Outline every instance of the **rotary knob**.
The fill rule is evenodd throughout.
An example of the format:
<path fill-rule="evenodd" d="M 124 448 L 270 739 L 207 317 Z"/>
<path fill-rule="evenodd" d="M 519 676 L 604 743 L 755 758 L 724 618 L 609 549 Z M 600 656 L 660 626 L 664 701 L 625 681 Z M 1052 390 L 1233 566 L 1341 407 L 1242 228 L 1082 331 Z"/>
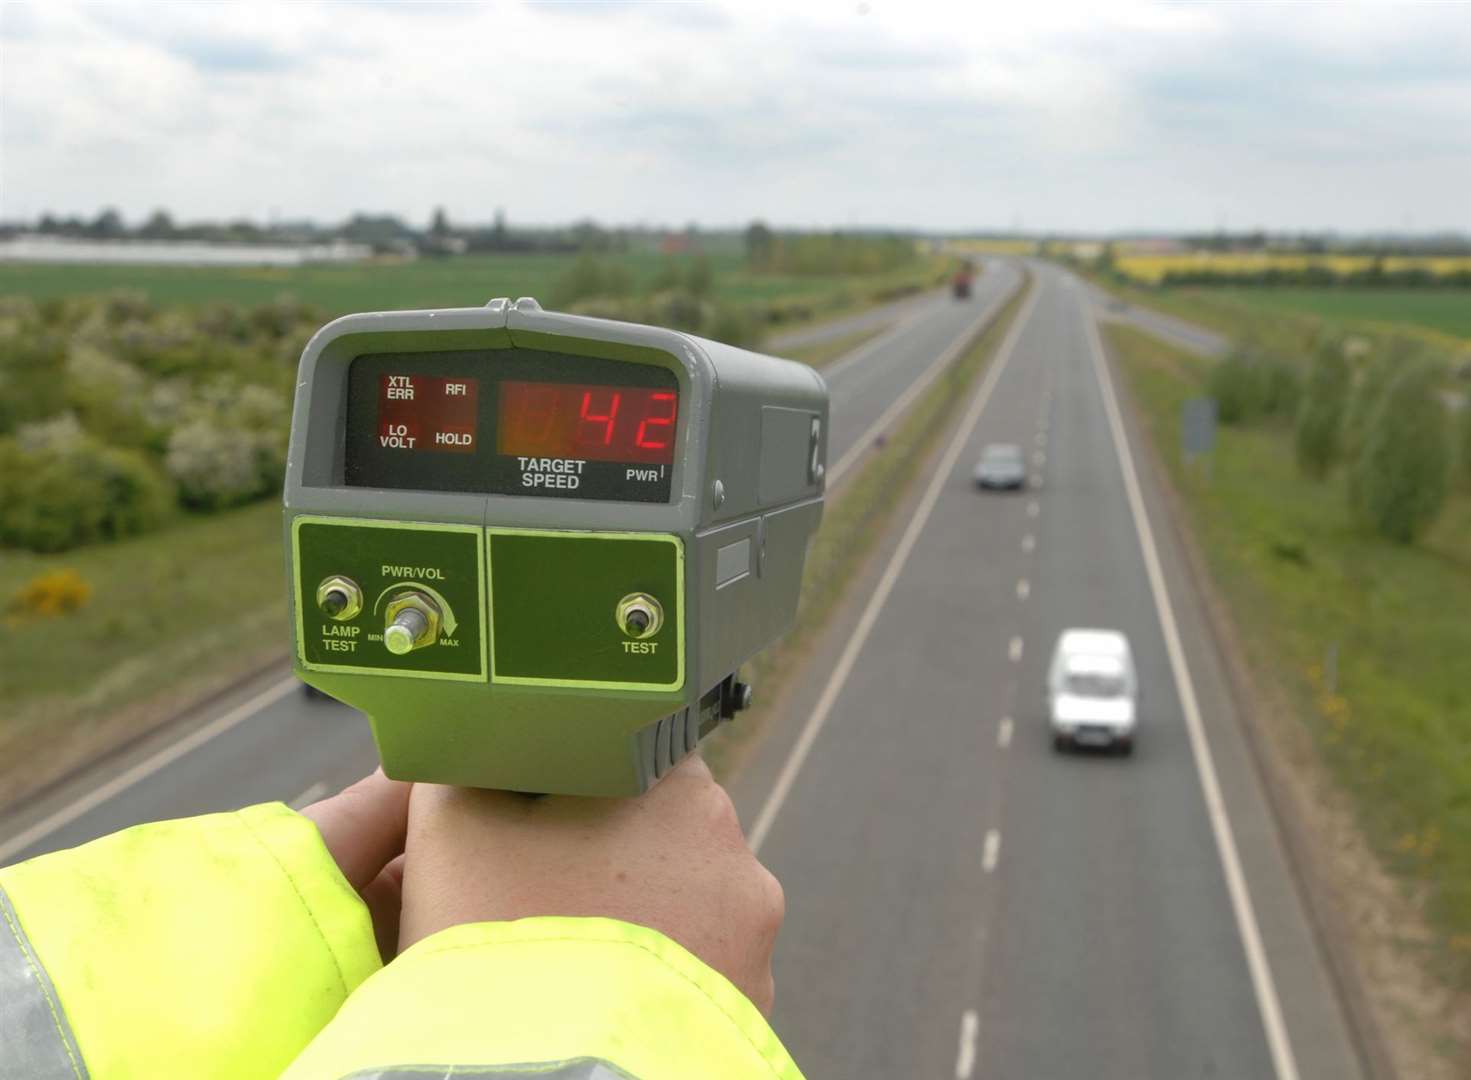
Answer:
<path fill-rule="evenodd" d="M 386 620 L 383 641 L 385 648 L 392 654 L 402 656 L 416 649 L 431 645 L 437 640 L 441 617 L 438 606 L 432 598 L 417 591 L 409 591 L 392 598 L 385 611 Z"/>

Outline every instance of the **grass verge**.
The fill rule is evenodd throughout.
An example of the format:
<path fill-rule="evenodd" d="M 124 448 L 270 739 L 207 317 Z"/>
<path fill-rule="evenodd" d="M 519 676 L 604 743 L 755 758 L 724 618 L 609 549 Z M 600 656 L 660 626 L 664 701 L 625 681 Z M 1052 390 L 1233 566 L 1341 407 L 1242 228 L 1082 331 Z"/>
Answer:
<path fill-rule="evenodd" d="M 164 533 L 50 556 L 8 551 L 0 562 L 0 608 L 35 576 L 59 569 L 74 569 L 92 590 L 89 602 L 73 614 L 51 617 L 23 615 L 11 609 L 0 622 L 5 707 L 0 716 L 0 792 L 16 801 L 111 746 L 122 742 L 286 650 L 286 614 L 280 504 L 274 500 L 206 517 L 187 517 Z"/>
<path fill-rule="evenodd" d="M 891 329 L 890 323 L 861 330 L 801 347 L 785 349 L 782 354 L 785 358 L 801 362 L 816 368 L 820 368 L 853 351 L 879 335 Z"/>
<path fill-rule="evenodd" d="M 1275 688 L 1354 810 L 1361 832 L 1439 939 L 1420 959 L 1453 987 L 1471 987 L 1471 683 L 1467 679 L 1471 635 L 1471 496 L 1458 492 L 1430 535 L 1418 546 L 1395 545 L 1375 538 L 1351 522 L 1341 473 L 1320 484 L 1301 477 L 1295 465 L 1289 427 L 1221 427 L 1209 474 L 1185 466 L 1179 455 L 1181 405 L 1201 393 L 1206 363 L 1129 326 L 1108 326 L 1107 339 L 1190 520 L 1210 569 L 1241 632 L 1246 662 L 1255 680 Z"/>
<path fill-rule="evenodd" d="M 796 623 L 785 637 L 756 656 L 746 668 L 746 677 L 759 688 L 755 708 L 702 750 L 717 776 L 729 776 L 772 715 L 785 683 L 797 669 L 883 533 L 910 484 L 951 421 L 966 404 L 968 390 L 987 367 L 1034 284 L 1031 276 L 980 334 L 915 402 L 894 435 L 829 502 L 806 562 L 801 599 Z"/>

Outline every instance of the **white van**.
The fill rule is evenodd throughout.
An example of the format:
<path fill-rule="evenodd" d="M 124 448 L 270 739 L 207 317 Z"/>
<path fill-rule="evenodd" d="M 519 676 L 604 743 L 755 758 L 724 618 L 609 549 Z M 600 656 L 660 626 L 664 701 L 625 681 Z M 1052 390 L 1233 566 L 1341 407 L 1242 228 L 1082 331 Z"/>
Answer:
<path fill-rule="evenodd" d="M 1120 631 L 1093 629 L 1067 629 L 1060 635 L 1049 667 L 1047 693 L 1049 719 L 1056 749 L 1063 752 L 1075 745 L 1111 747 L 1126 755 L 1132 752 L 1137 719 L 1138 681 L 1128 638 Z"/>

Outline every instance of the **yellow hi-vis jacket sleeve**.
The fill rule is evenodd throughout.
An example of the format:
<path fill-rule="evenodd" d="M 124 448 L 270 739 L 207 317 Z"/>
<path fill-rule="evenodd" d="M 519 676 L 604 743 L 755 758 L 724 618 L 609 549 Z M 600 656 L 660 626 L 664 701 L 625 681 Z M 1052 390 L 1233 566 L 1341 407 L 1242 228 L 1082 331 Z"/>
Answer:
<path fill-rule="evenodd" d="M 798 1069 L 754 1005 L 728 981 L 671 940 L 653 930 L 609 919 L 545 917 L 453 927 L 419 942 L 366 981 L 285 1074 L 284 1080 L 423 1080 L 427 1077 L 484 1080 L 801 1080 Z"/>
<path fill-rule="evenodd" d="M 673 1080 L 776 1077 L 800 1080 L 800 1073 L 758 1011 L 732 984 L 665 936 L 645 928 L 605 919 L 543 918 L 459 926 L 425 939 L 382 969 L 367 908 L 337 869 L 314 824 L 279 803 L 234 812 L 140 826 L 79 847 L 0 870 L 0 1080 L 131 1080 L 135 1078 L 291 1078 L 297 1080 L 425 1080 L 426 1075 L 487 1080 Z"/>
<path fill-rule="evenodd" d="M 324 1027 L 352 992 L 381 965 L 367 908 L 339 871 L 313 823 L 277 802 L 228 813 L 138 826 L 81 846 L 0 870 L 0 1080 L 131 1080 L 135 1078 L 269 1078 L 277 1076 Z"/>

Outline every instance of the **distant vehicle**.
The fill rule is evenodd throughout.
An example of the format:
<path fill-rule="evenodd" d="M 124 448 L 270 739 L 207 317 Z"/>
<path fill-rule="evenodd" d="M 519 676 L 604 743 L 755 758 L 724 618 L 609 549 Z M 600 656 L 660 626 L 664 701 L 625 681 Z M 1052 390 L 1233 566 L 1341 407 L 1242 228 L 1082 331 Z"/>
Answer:
<path fill-rule="evenodd" d="M 970 299 L 975 273 L 973 264 L 966 260 L 951 278 L 952 295 L 956 299 Z"/>
<path fill-rule="evenodd" d="M 1022 489 L 1026 483 L 1026 468 L 1024 454 L 1020 446 L 1008 443 L 994 443 L 985 445 L 981 457 L 974 470 L 974 481 L 980 489 Z"/>
<path fill-rule="evenodd" d="M 1075 746 L 1101 746 L 1128 755 L 1132 753 L 1137 722 L 1138 682 L 1130 645 L 1125 634 L 1111 629 L 1066 629 L 1058 639 L 1048 671 L 1047 697 L 1049 720 L 1056 750 L 1063 752 Z"/>

